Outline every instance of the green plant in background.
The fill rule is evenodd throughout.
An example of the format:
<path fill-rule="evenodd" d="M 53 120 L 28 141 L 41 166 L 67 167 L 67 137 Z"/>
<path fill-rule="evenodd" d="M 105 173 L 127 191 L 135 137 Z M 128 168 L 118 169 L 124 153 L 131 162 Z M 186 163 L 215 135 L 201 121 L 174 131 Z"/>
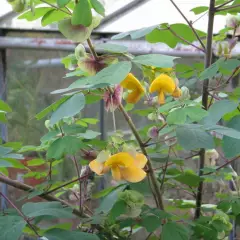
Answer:
<path fill-rule="evenodd" d="M 106 10 L 99 0 L 14 0 L 9 2 L 17 12 L 24 12 L 18 18 L 31 21 L 41 18 L 43 27 L 57 21 L 61 34 L 78 44 L 74 53 L 62 59 L 67 69 L 75 67 L 66 77 L 79 76 L 79 80 L 72 83 L 68 88 L 56 90 L 52 94 L 61 94 L 61 98 L 36 115 L 38 121 L 51 113 L 51 117 L 44 123 L 49 132 L 42 137 L 40 146 L 22 146 L 16 143 L 3 144 L 0 149 L 1 169 L 0 181 L 21 190 L 27 191 L 26 198 L 30 199 L 37 196 L 47 200 L 46 202 L 28 203 L 19 208 L 6 196 L 0 191 L 1 196 L 16 210 L 3 212 L 0 217 L 0 228 L 3 239 L 18 239 L 23 233 L 43 239 L 90 239 L 132 239 L 137 232 L 143 229 L 149 234 L 144 238 L 150 240 L 193 239 L 226 239 L 233 228 L 231 221 L 239 222 L 240 206 L 238 176 L 229 165 L 239 158 L 240 125 L 239 88 L 229 92 L 225 89 L 239 72 L 240 60 L 231 57 L 231 53 L 236 44 L 235 36 L 239 28 L 239 19 L 235 16 L 228 18 L 226 27 L 220 31 L 218 36 L 213 37 L 214 18 L 216 14 L 237 13 L 239 6 L 238 1 L 221 1 L 209 0 L 209 6 L 201 6 L 191 10 L 196 14 L 208 14 L 208 33 L 197 30 L 176 5 L 174 1 L 170 0 L 186 21 L 186 24 L 162 24 L 116 35 L 113 39 L 128 37 L 135 39 L 145 37 L 149 43 L 163 42 L 173 49 L 178 43 L 190 45 L 205 55 L 205 61 L 189 66 L 177 63 L 177 57 L 154 54 L 135 56 L 129 54 L 125 46 L 105 43 L 94 47 L 90 39 L 92 31 L 100 24 Z M 97 123 L 97 119 L 76 117 L 85 106 L 104 99 L 106 108 L 113 116 L 114 133 L 105 141 L 98 140 L 99 132 L 91 130 L 91 125 Z M 24 175 L 37 178 L 44 177 L 45 181 L 34 188 L 15 181 L 7 177 L 7 167 L 23 168 L 29 172 Z M 56 167 L 62 161 L 73 161 L 77 177 L 68 181 L 54 181 L 52 177 L 59 174 Z M 133 135 L 129 138 L 115 126 L 115 111 L 121 112 Z M 25 167 L 16 160 L 23 156 L 18 153 L 24 153 L 29 151 L 44 152 L 47 157 L 30 160 Z M 215 193 L 218 200 L 212 203 L 204 195 L 204 185 L 222 183 L 220 191 Z M 202 88 L 201 96 L 193 96 L 185 85 L 191 77 L 196 77 Z M 150 123 L 138 130 L 130 116 L 134 114 L 149 119 Z M 104 176 L 113 179 L 110 186 L 94 193 L 93 189 Z M 0 101 L 0 121 L 6 122 L 6 113 L 11 109 L 4 103 Z M 63 223 L 53 225 L 53 219 L 64 219 L 73 218 L 79 225 L 74 230 L 68 220 Z M 41 171 L 31 171 L 29 166 L 37 166 L 45 163 L 48 169 Z M 179 196 L 169 197 L 172 190 L 189 195 L 191 199 Z M 143 76 L 138 79 L 130 72 L 134 65 Z M 101 199 L 100 205 L 94 208 L 89 205 L 95 199 Z M 199 171 L 190 165 L 195 159 L 199 159 Z M 136 109 L 135 104 L 144 99 L 144 108 Z M 223 43 L 229 30 L 232 34 L 232 39 Z M 220 58 L 212 64 L 212 51 Z M 97 55 L 97 49 L 105 50 L 105 54 Z M 45 227 L 41 224 L 43 220 L 49 224 Z M 87 52 L 82 44 L 87 41 Z M 185 80 L 179 82 L 180 77 Z M 18 151 L 17 155 L 11 152 Z"/>

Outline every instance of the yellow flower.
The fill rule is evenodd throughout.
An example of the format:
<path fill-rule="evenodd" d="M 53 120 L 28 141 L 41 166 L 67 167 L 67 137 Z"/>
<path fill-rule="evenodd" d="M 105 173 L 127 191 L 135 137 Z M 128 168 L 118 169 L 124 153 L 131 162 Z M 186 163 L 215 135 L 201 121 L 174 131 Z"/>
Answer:
<path fill-rule="evenodd" d="M 129 73 L 127 76 L 120 84 L 123 88 L 133 91 L 129 94 L 128 95 L 126 101 L 129 103 L 136 103 L 140 100 L 141 96 L 145 91 L 143 87 L 139 81 L 133 74 Z"/>
<path fill-rule="evenodd" d="M 157 92 L 158 92 L 158 100 L 159 104 L 164 104 L 165 102 L 165 94 L 173 94 L 176 87 L 174 80 L 172 78 L 165 74 L 161 74 L 155 79 L 154 79 L 150 86 L 149 91 L 150 93 Z"/>
<path fill-rule="evenodd" d="M 99 175 L 101 175 L 107 172 L 111 169 L 113 179 L 117 181 L 124 180 L 131 182 L 138 182 L 142 181 L 145 177 L 146 173 L 143 169 L 147 162 L 147 160 L 146 156 L 140 153 L 136 153 L 136 156 L 133 157 L 133 156 L 126 152 L 120 152 L 109 157 L 105 162 L 101 162 L 97 161 L 97 159 L 90 162 L 89 166 L 93 172 L 94 172 Z"/>
<path fill-rule="evenodd" d="M 182 93 L 181 89 L 178 87 L 176 87 L 173 93 L 172 92 L 172 96 L 175 98 L 177 98 L 181 97 Z"/>

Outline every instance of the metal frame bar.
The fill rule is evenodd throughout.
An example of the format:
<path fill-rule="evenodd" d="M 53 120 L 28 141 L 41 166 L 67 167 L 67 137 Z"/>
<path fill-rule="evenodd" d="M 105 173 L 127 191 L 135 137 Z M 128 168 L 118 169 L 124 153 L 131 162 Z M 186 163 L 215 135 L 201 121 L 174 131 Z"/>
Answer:
<path fill-rule="evenodd" d="M 181 50 L 175 50 L 168 47 L 164 43 L 150 44 L 143 40 L 111 40 L 104 38 L 100 38 L 102 39 L 93 40 L 94 46 L 102 43 L 106 43 L 119 44 L 128 47 L 128 51 L 133 54 L 137 55 L 142 54 L 146 54 L 155 53 L 175 56 L 184 57 L 202 57 L 204 56 L 202 52 L 196 50 L 189 46 L 181 45 Z M 0 49 L 4 49 L 8 48 L 15 49 L 25 49 L 48 50 L 74 51 L 76 44 L 69 40 L 64 39 L 42 38 L 29 38 L 7 37 L 0 37 Z M 97 49 L 98 53 L 103 53 L 103 50 Z M 85 46 L 87 51 L 89 50 L 88 46 Z"/>
<path fill-rule="evenodd" d="M 6 49 L 0 49 L 0 99 L 4 101 L 6 101 L 7 95 L 6 88 L 7 90 L 6 77 Z M 0 123 L 0 128 L 1 136 L 3 143 L 7 141 L 8 132 L 7 131 L 7 125 L 2 123 Z M 2 210 L 8 207 L 5 199 L 3 198 L 1 198 L 1 208 Z M 3 183 L 2 183 L 1 187 L 1 191 L 6 195 L 7 195 L 7 185 Z M 0 36 L 3 36 L 3 33 L 0 28 Z"/>

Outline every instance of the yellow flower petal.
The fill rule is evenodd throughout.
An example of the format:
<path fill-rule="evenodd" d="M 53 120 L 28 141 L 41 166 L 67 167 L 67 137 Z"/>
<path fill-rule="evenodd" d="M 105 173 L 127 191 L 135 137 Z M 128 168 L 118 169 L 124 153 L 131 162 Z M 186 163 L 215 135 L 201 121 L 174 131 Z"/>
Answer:
<path fill-rule="evenodd" d="M 165 74 L 161 74 L 155 79 L 154 79 L 150 86 L 149 91 L 151 93 L 152 93 L 156 91 L 158 92 L 163 91 L 163 92 L 172 94 L 174 91 L 176 86 L 174 80 L 172 78 Z"/>
<path fill-rule="evenodd" d="M 123 88 L 130 90 L 132 90 L 132 91 L 128 96 L 126 100 L 129 103 L 135 103 L 139 101 L 141 97 L 141 96 L 145 91 L 143 87 L 140 82 L 133 74 L 129 73 L 127 76 L 120 84 Z"/>
<path fill-rule="evenodd" d="M 94 172 L 99 175 L 101 175 L 105 172 L 103 171 L 104 169 L 104 164 L 100 162 L 96 161 L 98 160 L 94 160 L 90 162 L 89 165 L 90 169 Z"/>
<path fill-rule="evenodd" d="M 160 105 L 164 104 L 165 102 L 165 96 L 163 91 L 160 91 L 158 97 L 158 101 Z"/>
<path fill-rule="evenodd" d="M 130 166 L 132 167 L 124 168 L 120 169 L 122 178 L 123 179 L 129 182 L 139 182 L 143 180 L 146 176 L 146 172 L 144 171 L 140 168 L 134 166 Z"/>
<path fill-rule="evenodd" d="M 128 103 L 134 104 L 138 102 L 140 99 L 142 94 L 143 93 L 137 90 L 135 90 L 133 91 L 132 92 L 128 94 L 126 101 Z"/>
<path fill-rule="evenodd" d="M 120 84 L 123 88 L 125 88 L 129 90 L 137 90 L 137 89 L 142 92 L 144 92 L 144 89 L 141 84 L 139 80 L 131 73 L 130 72 L 127 76 Z"/>
<path fill-rule="evenodd" d="M 140 168 L 144 168 L 147 162 L 148 161 L 146 156 L 145 155 L 141 153 L 137 153 L 135 159 L 134 163 L 136 167 Z"/>
<path fill-rule="evenodd" d="M 127 167 L 134 164 L 134 160 L 132 156 L 128 153 L 124 152 L 120 152 L 120 153 L 115 154 L 110 157 L 105 163 L 105 166 L 110 167 L 112 168 L 117 166 L 120 167 Z"/>
<path fill-rule="evenodd" d="M 112 167 L 111 170 L 113 179 L 117 181 L 118 181 L 122 180 L 121 173 L 119 167 Z"/>
<path fill-rule="evenodd" d="M 175 87 L 174 93 L 173 91 L 172 95 L 174 98 L 179 98 L 182 94 L 182 93 L 181 89 L 177 87 L 176 89 Z"/>

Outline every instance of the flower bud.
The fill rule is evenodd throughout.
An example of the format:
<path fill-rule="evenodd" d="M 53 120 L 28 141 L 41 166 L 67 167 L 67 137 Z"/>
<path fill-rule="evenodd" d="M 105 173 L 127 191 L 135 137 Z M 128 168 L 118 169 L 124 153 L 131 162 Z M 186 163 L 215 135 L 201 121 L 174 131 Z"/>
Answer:
<path fill-rule="evenodd" d="M 158 137 L 158 128 L 156 126 L 152 126 L 154 127 L 149 128 L 148 133 L 147 135 L 152 138 L 154 139 Z"/>
<path fill-rule="evenodd" d="M 181 96 L 178 98 L 182 101 L 187 100 L 189 100 L 191 96 L 190 97 L 189 89 L 187 87 L 183 86 L 182 88 L 181 86 Z"/>
<path fill-rule="evenodd" d="M 50 129 L 50 120 L 46 120 L 45 122 L 45 126 L 49 131 Z"/>
<path fill-rule="evenodd" d="M 79 45 L 75 48 L 75 56 L 77 60 L 81 60 L 82 57 L 83 59 L 86 55 L 85 47 L 81 44 L 77 44 Z"/>
<path fill-rule="evenodd" d="M 172 137 L 168 135 L 166 135 L 164 139 L 165 140 L 165 144 L 169 147 L 172 146 L 177 143 L 177 138 L 176 137 Z"/>
<path fill-rule="evenodd" d="M 142 206 L 144 205 L 144 196 L 138 192 L 133 190 L 125 190 L 125 191 L 120 193 L 119 196 L 119 200 L 124 201 L 127 207 L 127 210 L 124 215 L 127 217 L 135 218 L 139 216 L 142 210 Z"/>
<path fill-rule="evenodd" d="M 240 22 L 240 18 L 239 16 L 235 16 L 231 15 L 227 17 L 226 22 L 226 26 L 230 28 L 233 28 L 234 29 L 238 27 Z"/>
<path fill-rule="evenodd" d="M 208 166 L 216 166 L 216 163 L 219 157 L 219 156 L 218 152 L 214 149 L 210 149 L 212 150 L 207 150 L 205 153 L 205 165 Z"/>
<path fill-rule="evenodd" d="M 96 159 L 98 162 L 103 163 L 111 156 L 111 153 L 107 150 L 102 150 L 98 155 Z"/>
<path fill-rule="evenodd" d="M 231 51 L 236 45 L 238 41 L 238 38 L 236 37 L 233 38 L 228 41 L 229 50 Z"/>
<path fill-rule="evenodd" d="M 222 45 L 219 41 L 216 45 L 216 53 L 215 51 L 216 56 L 222 56 L 223 50 Z"/>
<path fill-rule="evenodd" d="M 81 149 L 83 150 L 81 150 L 82 152 L 81 157 L 86 160 L 90 160 L 89 161 L 96 159 L 97 155 L 96 151 L 92 150 L 89 151 Z"/>
<path fill-rule="evenodd" d="M 182 93 L 181 89 L 178 87 L 177 86 L 172 94 L 172 97 L 177 98 L 181 97 Z"/>
<path fill-rule="evenodd" d="M 228 56 L 229 54 L 229 44 L 228 43 L 224 43 L 223 46 L 223 50 L 224 56 Z"/>

